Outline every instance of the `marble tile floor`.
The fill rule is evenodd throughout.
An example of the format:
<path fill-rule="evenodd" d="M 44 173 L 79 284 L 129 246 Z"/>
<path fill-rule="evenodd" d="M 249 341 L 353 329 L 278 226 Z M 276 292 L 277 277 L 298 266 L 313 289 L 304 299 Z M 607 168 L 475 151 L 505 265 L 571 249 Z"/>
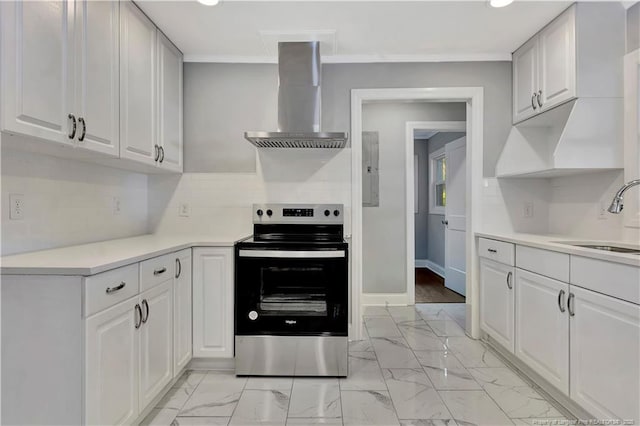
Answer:
<path fill-rule="evenodd" d="M 563 424 L 565 410 L 543 396 L 517 372 L 504 363 L 482 343 L 469 338 L 463 333 L 465 305 L 448 303 L 397 307 L 369 307 L 365 311 L 366 340 L 349 343 L 349 378 L 293 378 L 237 377 L 230 371 L 189 371 L 179 380 L 141 424 L 147 425 L 356 425 L 449 426 L 478 425 Z"/>

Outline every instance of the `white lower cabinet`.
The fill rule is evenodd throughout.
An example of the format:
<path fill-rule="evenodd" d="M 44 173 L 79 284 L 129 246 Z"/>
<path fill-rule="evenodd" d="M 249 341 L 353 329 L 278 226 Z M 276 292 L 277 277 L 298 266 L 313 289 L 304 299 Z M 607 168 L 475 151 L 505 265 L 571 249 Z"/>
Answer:
<path fill-rule="evenodd" d="M 193 248 L 193 356 L 204 358 L 232 358 L 234 354 L 234 265 L 233 248 Z"/>
<path fill-rule="evenodd" d="M 516 268 L 515 292 L 516 296 L 515 311 L 515 355 L 522 360 L 540 375 L 565 394 L 569 394 L 569 316 L 566 306 L 569 290 L 569 284 Z"/>
<path fill-rule="evenodd" d="M 179 374 L 192 358 L 192 267 L 191 248 L 180 252 L 176 253 L 175 258 L 174 307 L 174 376 Z"/>
<path fill-rule="evenodd" d="M 106 425 L 127 424 L 133 422 L 139 414 L 139 381 L 139 333 L 135 326 L 139 322 L 138 297 L 134 297 L 92 316 L 86 320 L 86 339 L 85 378 L 86 424 L 95 425 Z"/>
<path fill-rule="evenodd" d="M 173 378 L 173 276 L 163 283 L 139 295 L 142 312 L 142 324 L 140 328 L 140 407 L 146 407 Z"/>
<path fill-rule="evenodd" d="M 634 419 L 630 424 L 637 424 L 640 420 L 640 306 L 571 285 L 572 293 L 570 327 L 570 345 L 571 349 L 570 366 L 570 397 L 598 419 Z"/>
<path fill-rule="evenodd" d="M 480 327 L 505 348 L 514 353 L 514 315 L 515 293 L 513 289 L 514 273 L 514 267 L 481 257 L 480 262 Z"/>

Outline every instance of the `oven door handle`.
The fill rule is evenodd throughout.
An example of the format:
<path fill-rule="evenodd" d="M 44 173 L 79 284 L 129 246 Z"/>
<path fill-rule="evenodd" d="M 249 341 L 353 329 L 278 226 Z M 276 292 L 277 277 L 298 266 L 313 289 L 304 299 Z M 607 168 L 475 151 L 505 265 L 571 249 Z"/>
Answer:
<path fill-rule="evenodd" d="M 239 257 L 258 258 L 337 258 L 345 258 L 345 250 L 314 250 L 306 251 L 284 250 L 239 250 Z"/>

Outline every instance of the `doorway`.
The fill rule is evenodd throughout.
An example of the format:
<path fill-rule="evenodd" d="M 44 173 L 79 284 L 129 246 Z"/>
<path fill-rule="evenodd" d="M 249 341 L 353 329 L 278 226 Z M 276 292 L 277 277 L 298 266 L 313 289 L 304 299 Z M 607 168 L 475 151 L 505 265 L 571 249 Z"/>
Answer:
<path fill-rule="evenodd" d="M 350 338 L 357 341 L 363 334 L 363 305 L 371 304 L 370 295 L 363 293 L 363 251 L 362 160 L 362 122 L 363 104 L 371 102 L 406 101 L 464 102 L 466 106 L 467 161 L 465 178 L 467 185 L 465 210 L 466 214 L 465 255 L 467 270 L 465 281 L 466 301 L 464 308 L 466 312 L 465 329 L 474 338 L 479 338 L 478 285 L 479 272 L 476 245 L 473 235 L 480 225 L 482 182 L 483 146 L 483 87 L 451 87 L 447 88 L 354 89 L 351 93 L 351 158 L 352 180 L 351 229 L 351 293 L 352 297 L 351 312 Z M 413 305 L 415 300 L 415 279 L 413 266 L 415 249 L 413 239 L 414 234 L 413 207 L 407 213 L 406 229 L 407 241 L 406 251 L 407 259 L 411 259 L 411 274 L 407 276 L 404 293 L 385 294 L 376 294 L 376 301 L 382 301 L 385 297 L 389 300 L 381 304 Z M 407 142 L 406 157 L 407 170 L 411 170 L 411 176 L 407 176 L 406 195 L 407 204 L 413 206 L 413 137 Z"/>
<path fill-rule="evenodd" d="M 414 202 L 415 280 L 415 303 L 465 303 L 466 285 L 465 233 L 466 167 L 466 123 L 462 121 L 451 121 L 447 122 L 407 122 L 407 139 L 412 137 L 414 142 L 414 163 L 413 178 Z"/>

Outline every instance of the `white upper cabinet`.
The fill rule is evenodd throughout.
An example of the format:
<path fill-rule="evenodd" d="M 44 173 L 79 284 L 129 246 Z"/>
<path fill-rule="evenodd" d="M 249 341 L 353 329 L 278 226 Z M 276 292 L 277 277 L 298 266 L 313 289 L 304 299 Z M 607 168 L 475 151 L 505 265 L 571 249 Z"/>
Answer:
<path fill-rule="evenodd" d="M 120 133 L 121 140 L 120 157 L 151 165 L 155 165 L 160 155 L 157 143 L 156 98 L 156 57 L 157 53 L 156 42 L 156 27 L 137 6 L 129 1 L 121 2 L 120 25 Z"/>
<path fill-rule="evenodd" d="M 536 98 L 538 90 L 538 49 L 537 37 L 530 40 L 513 54 L 513 113 L 514 121 L 521 121 L 535 114 L 538 109 L 537 99 Z"/>
<path fill-rule="evenodd" d="M 41 2 L 13 1 L 1 3 L 2 59 L 1 75 L 2 81 L 2 130 L 11 133 L 30 136 L 64 144 L 71 145 L 75 136 L 73 132 L 72 107 L 73 58 L 70 54 L 72 42 L 72 21 L 68 17 L 72 14 L 68 9 L 71 4 L 66 1 L 53 1 Z"/>
<path fill-rule="evenodd" d="M 518 123 L 540 113 L 544 112 L 577 97 L 598 98 L 615 98 L 622 97 L 622 81 L 619 62 L 624 53 L 625 39 L 624 30 L 626 17 L 624 8 L 618 3 L 608 2 L 588 3 L 583 2 L 572 5 L 513 53 L 513 124 Z"/>
<path fill-rule="evenodd" d="M 75 79 L 76 111 L 78 123 L 78 145 L 94 151 L 105 153 L 115 157 L 119 156 L 119 2 L 95 1 L 75 1 L 76 54 L 76 66 Z"/>
<path fill-rule="evenodd" d="M 182 100 L 183 62 L 182 53 L 158 30 L 157 35 L 158 57 L 158 117 L 159 121 L 158 140 L 160 152 L 159 165 L 165 169 L 179 172 L 183 171 L 182 156 L 183 139 L 182 134 Z"/>
<path fill-rule="evenodd" d="M 575 8 L 570 8 L 542 30 L 538 37 L 539 53 L 539 88 L 536 97 L 536 101 L 541 111 L 547 110 L 576 96 L 576 53 L 575 30 Z"/>

